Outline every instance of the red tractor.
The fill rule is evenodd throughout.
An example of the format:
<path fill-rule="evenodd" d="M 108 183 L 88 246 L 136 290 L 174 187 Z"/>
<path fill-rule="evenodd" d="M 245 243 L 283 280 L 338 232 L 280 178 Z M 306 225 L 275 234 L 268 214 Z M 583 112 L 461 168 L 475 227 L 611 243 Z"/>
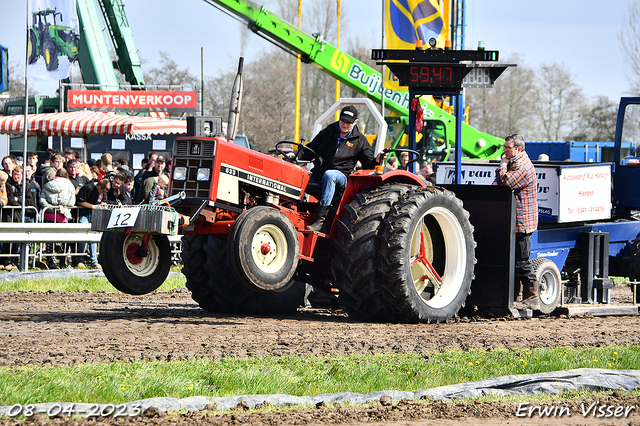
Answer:
<path fill-rule="evenodd" d="M 163 283 L 169 271 L 171 251 L 167 235 L 176 235 L 181 224 L 183 271 L 193 298 L 203 309 L 213 312 L 258 315 L 292 314 L 303 303 L 306 284 L 322 289 L 332 286 L 339 290 L 339 299 L 351 317 L 362 320 L 412 322 L 440 322 L 453 318 L 464 304 L 474 277 L 475 245 L 472 226 L 460 200 L 447 189 L 427 186 L 416 176 L 406 171 L 359 170 L 350 175 L 345 191 L 337 197 L 326 222 L 326 234 L 304 230 L 314 220 L 320 194 L 309 183 L 309 173 L 306 164 L 260 153 L 222 140 L 206 137 L 179 137 L 174 142 L 170 198 L 167 204 L 95 210 L 92 229 L 104 232 L 100 248 L 100 262 L 108 279 L 118 289 L 129 294 L 143 294 L 153 291 Z M 294 142 L 278 142 L 276 152 L 290 144 L 304 150 L 310 149 Z"/>

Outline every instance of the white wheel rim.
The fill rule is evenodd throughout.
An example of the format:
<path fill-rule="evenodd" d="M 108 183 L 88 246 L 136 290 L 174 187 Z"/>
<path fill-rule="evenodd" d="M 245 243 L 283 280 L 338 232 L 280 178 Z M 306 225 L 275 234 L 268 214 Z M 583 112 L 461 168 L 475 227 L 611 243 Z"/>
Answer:
<path fill-rule="evenodd" d="M 451 211 L 442 207 L 434 207 L 423 214 L 411 237 L 411 273 L 414 286 L 418 294 L 424 299 L 426 304 L 435 309 L 446 307 L 456 298 L 463 283 L 466 265 L 466 242 L 463 230 L 458 220 Z M 437 221 L 444 238 L 444 254 L 445 262 L 444 271 L 438 271 L 443 283 L 438 288 L 438 284 L 432 279 L 424 277 L 429 275 L 428 269 L 423 263 L 416 261 L 420 252 L 421 242 L 423 237 L 427 260 L 432 263 L 434 256 L 434 251 L 442 248 L 435 248 L 424 221 L 427 216 L 432 216 Z M 423 290 L 434 288 L 435 294 L 429 294 Z"/>
<path fill-rule="evenodd" d="M 546 305 L 550 305 L 554 303 L 557 297 L 559 290 L 559 284 L 558 279 L 555 273 L 551 270 L 547 269 L 541 275 L 539 281 L 539 297 L 542 303 Z"/>
<path fill-rule="evenodd" d="M 135 273 L 135 275 L 145 277 L 151 275 L 159 267 L 159 249 L 155 242 L 153 236 L 150 237 L 148 245 L 148 252 L 146 257 L 139 258 L 136 256 L 131 256 L 131 252 L 143 244 L 143 234 L 129 234 L 125 240 L 123 247 L 123 256 L 125 264 L 129 270 Z"/>
<path fill-rule="evenodd" d="M 288 251 L 286 238 L 281 229 L 271 224 L 267 224 L 260 227 L 254 235 L 251 244 L 251 251 L 254 262 L 259 269 L 266 273 L 273 273 L 277 272 L 285 265 Z"/>

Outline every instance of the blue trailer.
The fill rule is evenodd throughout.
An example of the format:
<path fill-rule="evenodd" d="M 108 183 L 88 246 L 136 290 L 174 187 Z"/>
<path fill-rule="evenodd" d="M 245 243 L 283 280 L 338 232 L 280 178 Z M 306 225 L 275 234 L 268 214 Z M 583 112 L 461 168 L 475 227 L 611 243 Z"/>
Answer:
<path fill-rule="evenodd" d="M 640 128 L 637 121 L 640 116 L 640 98 L 621 98 L 615 141 L 611 146 L 612 154 L 611 162 L 595 162 L 533 161 L 537 171 L 538 189 L 539 227 L 531 237 L 531 258 L 540 282 L 541 312 L 546 313 L 559 309 L 571 314 L 590 312 L 595 315 L 628 314 L 637 315 L 640 298 L 635 291 L 633 305 L 611 304 L 610 290 L 613 286 L 612 276 L 629 277 L 632 288 L 640 278 L 640 184 L 640 158 L 632 157 L 640 140 Z M 460 183 L 468 185 L 453 185 L 454 163 L 440 163 L 436 169 L 437 183 L 454 191 L 463 201 L 475 230 L 477 262 L 469 303 L 481 309 L 508 309 L 517 316 L 529 316 L 532 312 L 519 312 L 513 308 L 515 290 L 514 269 L 515 239 L 515 200 L 509 187 L 491 185 L 499 162 L 462 162 Z M 525 149 L 529 154 L 531 144 L 527 142 Z"/>
<path fill-rule="evenodd" d="M 570 160 L 574 162 L 611 162 L 614 158 L 614 154 L 615 142 L 560 141 L 528 141 L 526 144 L 526 150 L 532 160 L 536 160 L 542 154 L 546 154 L 550 161 L 561 161 Z M 622 142 L 622 153 L 624 157 L 635 153 L 635 144 L 631 142 Z"/>

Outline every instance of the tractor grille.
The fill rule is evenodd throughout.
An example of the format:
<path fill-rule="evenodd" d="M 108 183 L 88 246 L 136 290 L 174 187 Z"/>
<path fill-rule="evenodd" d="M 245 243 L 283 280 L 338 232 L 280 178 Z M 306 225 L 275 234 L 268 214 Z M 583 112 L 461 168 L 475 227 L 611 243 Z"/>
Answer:
<path fill-rule="evenodd" d="M 213 158 L 215 150 L 215 141 L 211 140 L 197 139 L 187 139 L 185 140 L 176 140 L 174 144 L 174 178 L 172 184 L 172 195 L 184 191 L 187 198 L 208 199 L 213 176 L 211 172 L 213 166 Z M 175 179 L 175 170 L 181 167 L 187 167 L 186 180 L 179 180 Z M 198 169 L 208 169 L 211 173 L 209 179 L 202 181 L 197 180 Z"/>
<path fill-rule="evenodd" d="M 174 170 L 180 167 L 187 167 L 186 180 L 179 180 L 173 179 L 172 186 L 172 195 L 184 191 L 187 198 L 209 199 L 209 193 L 213 177 L 212 173 L 210 173 L 210 178 L 205 181 L 198 181 L 197 178 L 198 169 L 205 168 L 211 172 L 213 166 L 213 159 L 210 155 L 208 158 L 198 157 L 175 157 Z"/>
<path fill-rule="evenodd" d="M 174 156 L 195 156 L 212 158 L 214 154 L 215 148 L 215 144 L 213 141 L 193 140 L 182 140 L 174 142 Z"/>

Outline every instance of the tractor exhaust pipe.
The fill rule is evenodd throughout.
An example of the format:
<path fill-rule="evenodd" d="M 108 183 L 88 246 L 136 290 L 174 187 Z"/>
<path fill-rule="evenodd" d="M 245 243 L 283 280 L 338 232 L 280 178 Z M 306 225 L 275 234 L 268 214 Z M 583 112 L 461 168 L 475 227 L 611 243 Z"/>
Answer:
<path fill-rule="evenodd" d="M 243 87 L 243 82 L 242 75 L 244 58 L 240 56 L 239 62 L 238 71 L 234 81 L 229 111 L 227 130 L 227 141 L 233 142 L 237 133 L 239 117 L 241 106 Z"/>

